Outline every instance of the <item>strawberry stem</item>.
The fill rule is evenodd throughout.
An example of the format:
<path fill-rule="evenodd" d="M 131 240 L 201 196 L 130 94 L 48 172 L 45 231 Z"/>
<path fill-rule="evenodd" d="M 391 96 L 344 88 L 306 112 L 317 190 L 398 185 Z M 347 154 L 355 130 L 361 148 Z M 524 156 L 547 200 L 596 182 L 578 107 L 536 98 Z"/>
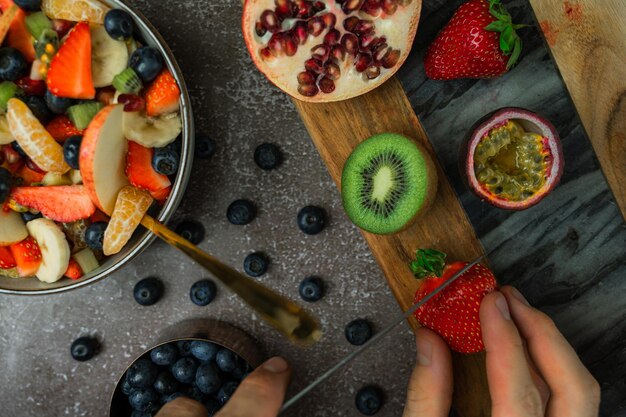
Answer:
<path fill-rule="evenodd" d="M 437 277 L 441 277 L 446 263 L 446 254 L 437 250 L 429 249 L 420 249 L 416 251 L 416 259 L 410 263 L 410 267 L 415 277 L 419 279 L 422 279 L 435 276 Z"/>
<path fill-rule="evenodd" d="M 507 71 L 517 63 L 522 50 L 522 41 L 516 32 L 516 29 L 526 27 L 526 25 L 518 24 L 514 24 L 510 15 L 506 9 L 499 0 L 488 0 L 490 13 L 497 19 L 484 28 L 485 30 L 499 32 L 500 34 L 500 47 L 504 55 L 510 57 L 507 63 Z"/>

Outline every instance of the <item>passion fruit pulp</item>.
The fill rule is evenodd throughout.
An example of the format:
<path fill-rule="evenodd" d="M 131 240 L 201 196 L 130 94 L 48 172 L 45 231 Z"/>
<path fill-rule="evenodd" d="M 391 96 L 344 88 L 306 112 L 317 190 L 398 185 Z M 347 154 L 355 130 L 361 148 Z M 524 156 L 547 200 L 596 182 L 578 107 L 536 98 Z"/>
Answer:
<path fill-rule="evenodd" d="M 563 171 L 563 156 L 561 144 L 557 131 L 549 121 L 530 111 L 518 108 L 504 108 L 488 115 L 476 124 L 465 143 L 465 163 L 463 169 L 469 186 L 478 197 L 497 207 L 512 210 L 523 210 L 538 203 L 553 190 L 558 183 Z"/>

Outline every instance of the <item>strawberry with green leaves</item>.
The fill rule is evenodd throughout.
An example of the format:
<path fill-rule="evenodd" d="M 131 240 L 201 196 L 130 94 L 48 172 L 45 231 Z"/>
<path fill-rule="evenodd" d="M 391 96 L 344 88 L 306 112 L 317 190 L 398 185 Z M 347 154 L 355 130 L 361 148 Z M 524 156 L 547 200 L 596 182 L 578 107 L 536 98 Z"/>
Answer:
<path fill-rule="evenodd" d="M 448 344 L 452 350 L 462 353 L 476 353 L 484 350 L 479 319 L 479 311 L 481 302 L 485 295 L 493 291 L 498 287 L 493 273 L 484 266 L 477 264 L 470 269 L 415 312 L 415 316 L 420 324 L 438 333 Z M 435 250 L 425 250 L 419 249 L 416 254 L 416 259 L 410 263 L 410 267 L 416 278 L 423 280 L 421 285 L 415 296 L 416 304 L 466 266 L 468 262 L 457 262 L 446 264 L 446 254 Z"/>
<path fill-rule="evenodd" d="M 448 80 L 462 78 L 494 78 L 502 75 L 514 66 L 518 60 L 522 50 L 522 41 L 515 31 L 525 26 L 514 24 L 510 15 L 499 0 L 470 0 L 459 7 L 448 24 L 444 27 L 430 47 L 426 55 L 424 62 L 427 77 L 436 80 Z"/>

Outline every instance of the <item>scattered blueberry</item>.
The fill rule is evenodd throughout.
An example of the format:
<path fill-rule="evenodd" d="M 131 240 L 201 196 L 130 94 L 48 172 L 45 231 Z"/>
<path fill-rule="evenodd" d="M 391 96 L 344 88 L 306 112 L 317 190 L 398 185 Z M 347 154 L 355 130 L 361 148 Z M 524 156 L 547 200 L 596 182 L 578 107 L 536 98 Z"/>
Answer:
<path fill-rule="evenodd" d="M 204 362 L 209 361 L 213 361 L 216 357 L 217 353 L 221 348 L 220 346 L 210 342 L 198 340 L 191 341 L 191 346 L 190 350 L 192 355 L 198 359 Z"/>
<path fill-rule="evenodd" d="M 210 159 L 214 154 L 216 150 L 216 145 L 214 141 L 211 137 L 204 134 L 199 134 L 201 135 L 196 135 L 195 144 L 195 157 L 202 159 Z"/>
<path fill-rule="evenodd" d="M 85 241 L 89 248 L 96 250 L 102 250 L 103 244 L 104 234 L 109 223 L 101 221 L 93 223 L 86 229 L 85 234 Z"/>
<path fill-rule="evenodd" d="M 127 380 L 131 387 L 138 389 L 145 389 L 151 387 L 155 381 L 158 373 L 158 367 L 148 359 L 139 359 L 133 363 L 127 372 Z"/>
<path fill-rule="evenodd" d="M 252 370 L 252 369 L 248 364 L 243 361 L 241 361 L 238 365 L 231 373 L 232 378 L 233 378 L 240 381 L 244 379 Z"/>
<path fill-rule="evenodd" d="M 177 347 L 173 344 L 165 344 L 157 347 L 153 349 L 150 353 L 151 360 L 157 365 L 164 366 L 168 366 L 173 365 L 179 356 Z"/>
<path fill-rule="evenodd" d="M 78 170 L 79 168 L 79 163 L 80 147 L 82 142 L 83 136 L 72 136 L 63 143 L 63 148 L 64 158 L 67 164 L 73 169 Z"/>
<path fill-rule="evenodd" d="M 28 157 L 17 141 L 13 141 L 11 144 L 11 146 L 15 152 L 16 152 L 23 158 L 28 158 Z"/>
<path fill-rule="evenodd" d="M 222 406 L 217 400 L 213 398 L 208 398 L 203 404 L 207 410 L 208 413 L 208 417 L 214 417 L 220 410 Z"/>
<path fill-rule="evenodd" d="M 154 80 L 161 71 L 163 67 L 163 61 L 159 51 L 152 47 L 141 47 L 134 51 L 130 59 L 129 65 L 139 76 L 144 82 L 148 83 Z"/>
<path fill-rule="evenodd" d="M 370 416 L 376 414 L 381 408 L 383 404 L 383 393 L 381 389 L 375 386 L 367 386 L 362 388 L 357 392 L 355 400 L 356 406 L 357 408 L 362 414 Z"/>
<path fill-rule="evenodd" d="M 191 356 L 191 345 L 192 341 L 188 340 L 183 340 L 175 342 L 178 349 L 180 356 Z"/>
<path fill-rule="evenodd" d="M 198 368 L 199 364 L 194 358 L 190 357 L 184 357 L 176 361 L 172 367 L 171 371 L 174 377 L 180 382 L 184 384 L 190 384 L 194 381 L 196 372 Z"/>
<path fill-rule="evenodd" d="M 234 381 L 228 381 L 221 387 L 217 395 L 218 401 L 223 405 L 227 403 L 237 389 L 239 384 Z"/>
<path fill-rule="evenodd" d="M 307 277 L 300 283 L 299 288 L 299 293 L 301 297 L 304 301 L 310 302 L 314 302 L 318 301 L 323 297 L 324 293 L 324 288 L 323 281 L 318 277 Z"/>
<path fill-rule="evenodd" d="M 192 220 L 186 220 L 179 222 L 175 229 L 175 232 L 187 240 L 196 245 L 200 243 L 204 239 L 205 233 L 205 229 L 202 223 Z"/>
<path fill-rule="evenodd" d="M 28 96 L 23 99 L 24 103 L 26 104 L 36 118 L 45 126 L 54 116 L 48 107 L 44 98 L 37 96 Z"/>
<path fill-rule="evenodd" d="M 152 412 L 158 410 L 159 406 L 159 397 L 155 390 L 150 388 L 133 391 L 129 397 L 129 403 L 133 409 L 142 412 Z"/>
<path fill-rule="evenodd" d="M 128 376 L 126 375 L 123 380 L 122 383 L 121 389 L 123 393 L 127 396 L 129 396 L 134 390 L 134 389 L 130 384 L 128 380 Z"/>
<path fill-rule="evenodd" d="M 111 38 L 119 41 L 131 38 L 133 34 L 134 26 L 132 18 L 126 11 L 119 9 L 111 9 L 105 16 L 104 23 L 105 29 Z"/>
<path fill-rule="evenodd" d="M 321 232 L 325 225 L 326 219 L 326 215 L 325 210 L 321 208 L 316 206 L 305 206 L 298 214 L 297 220 L 300 230 L 306 234 L 311 235 L 315 235 Z"/>
<path fill-rule="evenodd" d="M 190 295 L 191 301 L 195 304 L 199 306 L 205 306 L 211 303 L 215 298 L 217 294 L 217 286 L 213 281 L 209 279 L 204 279 L 206 280 L 201 280 L 193 284 L 190 290 Z"/>
<path fill-rule="evenodd" d="M 40 218 L 41 218 L 44 216 L 40 213 L 34 214 L 30 212 L 25 212 L 20 214 L 25 223 L 27 223 L 33 220 Z M 0 203 L 2 201 L 1 197 L 0 199 Z"/>
<path fill-rule="evenodd" d="M 23 10 L 29 12 L 33 12 L 37 11 L 41 9 L 41 0 L 14 0 L 14 3 Z"/>
<path fill-rule="evenodd" d="M 238 366 L 239 362 L 239 357 L 235 353 L 230 350 L 226 349 L 221 349 L 223 350 L 218 351 L 215 359 L 218 367 L 224 372 L 229 373 L 233 371 Z"/>
<path fill-rule="evenodd" d="M 57 96 L 51 93 L 48 89 L 45 94 L 45 101 L 48 108 L 52 113 L 59 115 L 66 113 L 67 109 L 74 104 L 74 100 L 67 98 Z"/>
<path fill-rule="evenodd" d="M 15 81 L 23 77 L 27 74 L 27 63 L 23 55 L 16 49 L 8 47 L 0 48 L 0 79 L 4 81 Z"/>
<path fill-rule="evenodd" d="M 134 288 L 133 294 L 136 302 L 143 306 L 149 306 L 154 304 L 159 301 L 162 295 L 163 291 L 163 286 L 162 282 L 158 278 L 152 277 L 147 278 L 143 279 L 136 284 Z"/>
<path fill-rule="evenodd" d="M 227 210 L 227 218 L 230 223 L 234 225 L 244 225 L 248 224 L 252 222 L 256 216 L 256 209 L 255 205 L 251 201 L 243 199 L 235 201 L 231 203 Z"/>
<path fill-rule="evenodd" d="M 243 267 L 245 272 L 249 275 L 253 277 L 259 277 L 265 274 L 269 267 L 269 260 L 266 255 L 260 252 L 255 252 L 248 255 L 244 260 Z"/>
<path fill-rule="evenodd" d="M 157 376 L 154 382 L 153 387 L 157 392 L 163 395 L 169 395 L 177 392 L 179 386 L 178 382 L 169 371 L 161 371 Z"/>
<path fill-rule="evenodd" d="M 261 169 L 266 170 L 272 170 L 278 167 L 282 161 L 282 155 L 279 149 L 276 145 L 268 143 L 263 143 L 256 148 L 254 155 L 254 159 L 256 163 Z"/>
<path fill-rule="evenodd" d="M 367 320 L 363 319 L 357 319 L 352 321 L 346 326 L 345 331 L 345 336 L 349 343 L 353 345 L 359 346 L 364 344 L 371 338 L 372 334 L 372 329 L 370 324 Z"/>
<path fill-rule="evenodd" d="M 165 175 L 172 175 L 176 173 L 178 169 L 179 163 L 179 155 L 172 150 L 165 148 L 156 148 L 153 155 L 152 160 L 152 166 L 156 172 Z"/>
<path fill-rule="evenodd" d="M 186 387 L 184 391 L 184 394 L 188 397 L 193 399 L 199 402 L 203 402 L 204 401 L 206 396 L 200 390 L 195 384 Z"/>
<path fill-rule="evenodd" d="M 70 349 L 70 352 L 73 359 L 83 362 L 92 359 L 97 353 L 99 349 L 99 343 L 96 339 L 89 337 L 80 337 L 73 342 Z"/>
<path fill-rule="evenodd" d="M 218 391 L 222 385 L 222 381 L 218 367 L 212 362 L 208 362 L 201 365 L 197 370 L 195 380 L 196 385 L 203 394 L 212 395 L 218 392 Z"/>
<path fill-rule="evenodd" d="M 8 197 L 10 193 L 11 185 L 11 174 L 6 168 L 0 167 L 0 203 L 3 203 Z"/>

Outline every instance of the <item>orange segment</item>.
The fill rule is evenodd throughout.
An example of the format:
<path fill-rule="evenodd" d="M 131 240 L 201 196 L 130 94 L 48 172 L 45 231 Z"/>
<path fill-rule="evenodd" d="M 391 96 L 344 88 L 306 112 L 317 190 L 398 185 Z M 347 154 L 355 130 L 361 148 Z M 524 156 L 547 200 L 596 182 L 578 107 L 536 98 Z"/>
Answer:
<path fill-rule="evenodd" d="M 113 213 L 104 236 L 103 249 L 104 254 L 108 256 L 118 253 L 130 239 L 135 230 L 138 226 L 153 201 L 152 197 L 146 192 L 137 189 L 131 186 L 126 186 L 119 192 Z"/>
<path fill-rule="evenodd" d="M 71 169 L 64 160 L 62 146 L 58 144 L 34 115 L 25 103 L 18 99 L 13 98 L 8 101 L 7 112 L 7 118 L 10 132 L 27 155 L 43 170 L 47 172 L 54 172 L 63 174 Z"/>
<path fill-rule="evenodd" d="M 97 0 L 43 0 L 41 7 L 45 14 L 52 19 L 63 19 L 76 22 L 85 21 L 98 24 L 103 24 L 105 15 L 111 9 Z"/>

